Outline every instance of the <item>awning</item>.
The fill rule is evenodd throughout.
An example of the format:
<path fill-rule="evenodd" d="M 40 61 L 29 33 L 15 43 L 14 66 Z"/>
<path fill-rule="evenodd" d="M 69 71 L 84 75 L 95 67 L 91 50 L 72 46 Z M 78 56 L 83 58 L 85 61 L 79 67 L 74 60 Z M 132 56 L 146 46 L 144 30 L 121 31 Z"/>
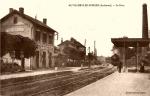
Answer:
<path fill-rule="evenodd" d="M 147 47 L 150 43 L 150 39 L 136 38 L 111 38 L 111 42 L 117 47 L 136 47 L 138 43 L 139 48 L 140 47 Z"/>

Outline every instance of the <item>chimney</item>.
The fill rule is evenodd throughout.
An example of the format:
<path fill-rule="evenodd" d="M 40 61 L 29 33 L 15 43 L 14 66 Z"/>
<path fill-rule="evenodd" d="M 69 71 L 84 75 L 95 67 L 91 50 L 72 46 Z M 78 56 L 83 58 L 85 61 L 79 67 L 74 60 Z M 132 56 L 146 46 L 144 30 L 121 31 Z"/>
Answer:
<path fill-rule="evenodd" d="M 145 4 L 143 4 L 143 15 L 142 19 L 143 17 L 142 21 L 143 19 L 142 24 L 142 38 L 147 39 L 148 39 L 148 22 L 147 9 L 147 5 Z"/>
<path fill-rule="evenodd" d="M 13 8 L 9 8 L 9 13 L 13 12 Z"/>
<path fill-rule="evenodd" d="M 45 18 L 43 18 L 43 23 L 46 24 L 47 24 L 47 19 Z"/>
<path fill-rule="evenodd" d="M 24 14 L 24 8 L 22 7 L 20 7 L 19 10 L 20 13 Z"/>

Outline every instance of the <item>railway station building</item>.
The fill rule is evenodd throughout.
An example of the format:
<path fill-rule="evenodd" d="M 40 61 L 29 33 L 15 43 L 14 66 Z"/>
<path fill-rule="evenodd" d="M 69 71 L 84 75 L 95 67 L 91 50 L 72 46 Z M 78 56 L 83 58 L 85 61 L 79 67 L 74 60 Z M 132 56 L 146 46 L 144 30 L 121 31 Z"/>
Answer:
<path fill-rule="evenodd" d="M 28 59 L 25 59 L 25 68 L 34 69 L 46 68 L 53 67 L 54 65 L 54 60 L 53 56 L 54 52 L 54 36 L 55 36 L 57 32 L 51 28 L 47 25 L 47 20 L 45 17 L 42 22 L 36 19 L 38 18 L 33 18 L 30 16 L 25 14 L 24 9 L 25 8 L 20 7 L 19 10 L 13 9 L 14 8 L 9 8 L 9 12 L 7 15 L 0 19 L 1 23 L 0 21 L 1 28 L 1 32 L 6 32 L 9 34 L 15 35 L 19 35 L 30 38 L 30 39 L 35 41 L 37 43 L 38 47 L 36 51 L 36 55 L 35 56 Z M 2 58 L 4 59 L 9 62 L 10 56 L 9 54 L 5 54 L 7 55 Z M 20 61 L 16 60 L 16 63 L 17 61 L 20 65 Z"/>

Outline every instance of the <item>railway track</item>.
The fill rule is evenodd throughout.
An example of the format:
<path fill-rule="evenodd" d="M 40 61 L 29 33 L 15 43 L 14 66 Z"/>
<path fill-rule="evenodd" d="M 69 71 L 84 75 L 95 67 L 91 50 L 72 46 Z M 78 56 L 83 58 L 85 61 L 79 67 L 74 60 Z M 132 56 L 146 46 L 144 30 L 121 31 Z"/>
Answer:
<path fill-rule="evenodd" d="M 30 95 L 33 96 L 62 96 L 78 89 L 87 85 L 100 79 L 114 72 L 114 69 L 109 69 L 105 70 L 105 72 L 100 71 L 94 72 L 84 75 L 86 77 L 80 78 L 80 79 L 76 77 L 72 78 L 69 79 L 73 79 L 71 82 L 63 84 L 59 86 L 49 89 L 36 93 Z"/>
<path fill-rule="evenodd" d="M 4 96 L 63 96 L 63 95 L 73 91 L 86 85 L 98 80 L 99 79 L 113 72 L 113 68 L 107 68 L 101 69 L 101 70 L 97 68 L 98 69 L 88 70 L 82 70 L 78 72 L 74 72 L 67 74 L 60 75 L 44 78 L 37 80 L 35 78 L 35 82 L 34 80 L 29 81 L 31 80 L 27 81 L 29 82 L 25 81 L 20 83 L 16 83 L 11 85 L 3 86 L 1 89 L 1 95 Z"/>
<path fill-rule="evenodd" d="M 5 88 L 6 87 L 20 85 L 26 83 L 35 82 L 41 80 L 47 79 L 54 78 L 61 76 L 69 75 L 73 73 L 72 71 L 65 71 L 66 72 L 51 73 L 53 74 L 49 73 L 51 74 L 45 74 L 37 76 L 33 77 L 35 76 L 30 76 L 26 78 L 26 77 L 17 78 L 16 80 L 16 78 L 12 78 L 12 80 L 1 80 L 0 84 L 1 82 L 1 88 Z"/>

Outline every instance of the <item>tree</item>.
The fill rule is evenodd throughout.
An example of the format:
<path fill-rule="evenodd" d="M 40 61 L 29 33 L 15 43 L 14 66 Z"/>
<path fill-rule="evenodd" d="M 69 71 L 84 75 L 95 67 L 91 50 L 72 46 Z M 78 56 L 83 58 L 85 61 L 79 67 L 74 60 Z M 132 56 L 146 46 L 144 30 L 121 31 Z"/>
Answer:
<path fill-rule="evenodd" d="M 1 32 L 0 35 L 1 39 L 0 37 L 1 41 L 0 39 L 1 43 L 1 50 L 0 55 L 1 57 L 5 55 L 7 53 L 11 51 L 14 51 L 15 50 L 15 46 L 17 46 L 17 43 L 15 42 L 21 42 L 18 40 L 20 39 L 15 36 L 10 34 L 9 34 L 5 32 Z"/>
<path fill-rule="evenodd" d="M 15 58 L 17 59 L 21 59 L 22 61 L 22 68 L 24 71 L 24 58 L 28 58 L 32 56 L 34 56 L 37 46 L 37 44 L 32 40 L 27 37 L 24 37 L 20 35 L 12 35 L 5 32 L 1 32 L 0 36 L 1 38 L 1 54 L 0 52 L 1 57 L 5 55 L 7 53 L 12 53 L 10 52 L 15 51 Z M 24 55 L 22 60 L 21 55 Z M 21 54 L 22 53 L 24 54 Z"/>

